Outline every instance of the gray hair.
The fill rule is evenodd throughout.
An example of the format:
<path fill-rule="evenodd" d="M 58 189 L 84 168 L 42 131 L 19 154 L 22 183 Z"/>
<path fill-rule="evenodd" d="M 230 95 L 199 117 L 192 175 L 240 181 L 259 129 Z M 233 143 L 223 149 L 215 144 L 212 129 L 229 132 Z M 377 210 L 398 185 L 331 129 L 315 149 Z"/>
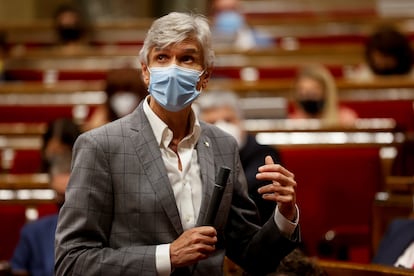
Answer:
<path fill-rule="evenodd" d="M 212 47 L 211 34 L 209 23 L 206 17 L 202 15 L 173 12 L 154 21 L 148 31 L 142 47 L 139 53 L 140 62 L 148 65 L 148 54 L 153 47 L 165 48 L 173 44 L 181 42 L 191 37 L 196 39 L 200 44 L 203 50 L 204 64 L 205 68 L 212 68 L 214 61 L 214 52 Z"/>
<path fill-rule="evenodd" d="M 238 118 L 242 120 L 244 117 L 243 110 L 242 110 L 239 97 L 234 92 L 225 90 L 227 91 L 210 91 L 202 93 L 196 100 L 196 105 L 199 109 L 200 114 L 205 110 L 217 108 L 228 107 L 234 110 L 237 114 Z"/>

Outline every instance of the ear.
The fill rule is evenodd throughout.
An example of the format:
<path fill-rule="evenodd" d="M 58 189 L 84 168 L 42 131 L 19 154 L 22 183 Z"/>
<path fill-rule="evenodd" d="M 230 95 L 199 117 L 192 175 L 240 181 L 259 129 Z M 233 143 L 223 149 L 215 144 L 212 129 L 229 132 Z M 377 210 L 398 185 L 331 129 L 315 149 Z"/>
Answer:
<path fill-rule="evenodd" d="M 147 87 L 149 86 L 150 77 L 150 73 L 148 69 L 148 66 L 146 64 L 142 63 L 141 62 L 142 74 L 143 80 Z"/>
<path fill-rule="evenodd" d="M 204 72 L 201 79 L 201 85 L 202 89 L 205 89 L 207 86 L 209 80 L 211 76 L 212 69 L 211 68 L 207 68 Z"/>

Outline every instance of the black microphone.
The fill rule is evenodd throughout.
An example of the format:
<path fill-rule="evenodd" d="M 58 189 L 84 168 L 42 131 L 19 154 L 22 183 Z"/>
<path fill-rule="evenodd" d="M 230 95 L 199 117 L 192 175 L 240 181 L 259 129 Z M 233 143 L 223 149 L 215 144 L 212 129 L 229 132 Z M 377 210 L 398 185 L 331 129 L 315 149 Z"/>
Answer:
<path fill-rule="evenodd" d="M 231 169 L 227 167 L 223 166 L 221 167 L 220 167 L 219 171 L 216 177 L 213 193 L 210 201 L 204 221 L 203 225 L 213 225 L 219 208 L 227 182 Z"/>

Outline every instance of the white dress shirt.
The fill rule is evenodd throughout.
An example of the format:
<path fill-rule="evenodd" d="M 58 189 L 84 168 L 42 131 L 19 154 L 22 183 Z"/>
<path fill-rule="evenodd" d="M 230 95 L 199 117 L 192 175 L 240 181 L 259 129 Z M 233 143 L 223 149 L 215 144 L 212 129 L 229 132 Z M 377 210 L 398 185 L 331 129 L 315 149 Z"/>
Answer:
<path fill-rule="evenodd" d="M 202 185 L 198 160 L 197 153 L 195 146 L 200 135 L 201 129 L 198 119 L 193 111 L 191 121 L 192 128 L 189 135 L 179 142 L 177 149 L 178 155 L 168 147 L 173 137 L 173 133 L 163 121 L 153 112 L 148 103 L 148 96 L 144 99 L 143 108 L 144 112 L 148 119 L 161 151 L 162 156 L 175 197 L 182 225 L 184 230 L 190 229 L 195 226 L 198 216 L 201 203 L 202 191 Z M 162 276 L 171 274 L 171 270 L 170 256 L 169 252 L 170 244 L 157 245 L 156 252 L 156 264 L 158 275 Z M 277 206 L 274 219 L 276 224 L 282 233 L 289 237 L 292 235 L 298 223 L 299 217 L 298 207 L 297 209 L 297 216 L 295 222 L 290 221 L 279 213 Z M 179 159 L 183 167 L 181 171 L 179 169 Z"/>
<path fill-rule="evenodd" d="M 399 267 L 403 267 L 407 268 L 414 269 L 414 242 L 412 242 L 405 250 L 401 256 L 398 259 L 395 264 L 395 266 Z"/>

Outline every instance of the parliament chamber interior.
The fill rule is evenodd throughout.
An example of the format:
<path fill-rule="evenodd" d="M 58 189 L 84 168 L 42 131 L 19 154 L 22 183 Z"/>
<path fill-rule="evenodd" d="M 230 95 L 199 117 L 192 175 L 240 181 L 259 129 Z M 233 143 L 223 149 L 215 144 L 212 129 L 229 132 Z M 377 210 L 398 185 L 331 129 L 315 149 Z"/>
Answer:
<path fill-rule="evenodd" d="M 370 264 L 389 223 L 396 218 L 408 218 L 414 215 L 414 148 L 410 146 L 414 141 L 414 73 L 365 76 L 359 69 L 366 67 L 365 49 L 367 40 L 376 27 L 382 24 L 396 25 L 414 44 L 414 26 L 413 3 L 408 0 L 331 1 L 327 0 L 241 0 L 240 10 L 251 28 L 267 36 L 269 44 L 245 48 L 231 44 L 217 43 L 214 69 L 205 93 L 212 91 L 232 91 L 239 95 L 246 131 L 255 136 L 259 144 L 271 145 L 279 150 L 284 166 L 294 173 L 298 183 L 297 200 L 300 210 L 300 225 L 304 247 L 307 254 L 317 259 L 330 275 L 414 275 L 414 271 Z M 157 9 L 146 0 L 146 10 L 139 16 L 104 20 L 106 14 L 101 15 L 100 20 L 90 21 L 87 46 L 71 51 L 60 51 L 56 45 L 51 15 L 42 18 L 34 16 L 21 20 L 0 20 L 0 33 L 2 39 L 0 97 L 0 220 L 0 258 L 6 266 L 18 241 L 21 228 L 26 222 L 58 212 L 50 186 L 48 173 L 41 170 L 42 162 L 43 138 L 49 123 L 58 118 L 69 118 L 81 127 L 106 100 L 105 83 L 108 71 L 119 68 L 139 68 L 138 54 L 147 30 L 154 18 L 151 11 Z M 293 89 L 299 69 L 306 64 L 321 64 L 332 74 L 336 86 L 338 106 L 352 109 L 359 116 L 350 124 L 326 124 L 318 119 L 299 119 L 291 117 L 296 106 Z M 400 169 L 396 168 L 396 158 L 401 154 L 405 156 Z M 207 16 L 213 15 L 206 9 Z M 213 1 L 205 1 L 208 6 Z"/>

